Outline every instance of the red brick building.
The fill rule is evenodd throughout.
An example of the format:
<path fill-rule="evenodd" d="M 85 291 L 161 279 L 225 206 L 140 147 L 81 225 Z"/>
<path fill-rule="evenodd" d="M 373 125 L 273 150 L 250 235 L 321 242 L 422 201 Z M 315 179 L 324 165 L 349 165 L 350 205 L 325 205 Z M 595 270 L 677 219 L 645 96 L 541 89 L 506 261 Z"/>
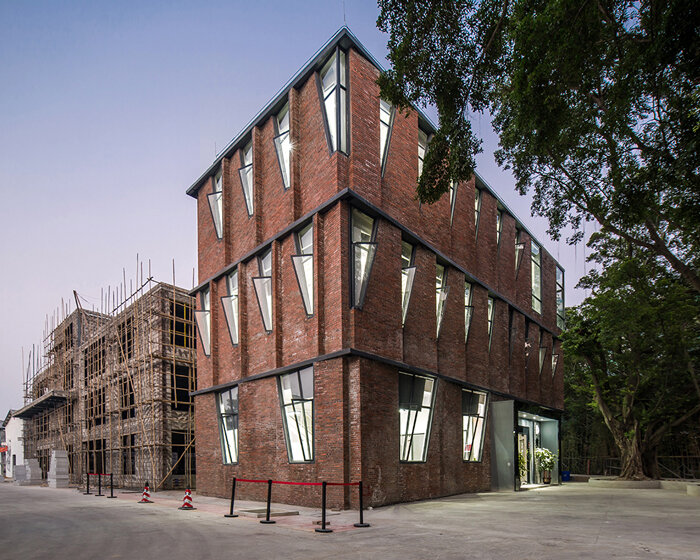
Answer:
<path fill-rule="evenodd" d="M 532 457 L 536 445 L 558 451 L 558 417 L 564 401 L 559 336 L 563 320 L 563 271 L 480 177 L 459 185 L 433 206 L 416 203 L 415 186 L 433 127 L 417 110 L 405 116 L 379 100 L 379 64 L 346 28 L 342 28 L 258 114 L 187 191 L 198 203 L 199 284 L 194 291 L 198 304 L 198 389 L 195 394 L 198 492 L 226 497 L 233 477 L 296 481 L 365 482 L 365 504 L 377 505 L 466 492 L 515 488 L 518 450 L 529 465 L 522 482 L 536 480 Z M 303 504 L 318 503 L 317 487 L 275 486 L 273 501 Z M 346 487 L 329 490 L 330 503 L 356 507 L 356 493 Z M 263 499 L 266 487 L 246 483 L 236 490 L 242 498 Z"/>

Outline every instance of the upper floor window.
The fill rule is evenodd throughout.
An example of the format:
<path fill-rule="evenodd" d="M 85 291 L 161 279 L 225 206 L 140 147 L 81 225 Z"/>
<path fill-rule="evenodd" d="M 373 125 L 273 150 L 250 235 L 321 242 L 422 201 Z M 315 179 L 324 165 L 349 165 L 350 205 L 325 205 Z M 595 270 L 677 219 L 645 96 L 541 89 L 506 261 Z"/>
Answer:
<path fill-rule="evenodd" d="M 516 233 L 515 252 L 515 265 L 516 277 L 519 270 L 522 257 L 523 249 L 524 249 L 523 234 L 522 230 L 517 229 Z"/>
<path fill-rule="evenodd" d="M 297 254 L 292 255 L 292 261 L 299 286 L 304 306 L 307 316 L 313 315 L 314 299 L 314 281 L 313 258 L 313 224 L 311 222 L 294 235 Z"/>
<path fill-rule="evenodd" d="M 480 218 L 480 214 L 482 198 L 482 190 L 478 188 L 475 188 L 475 235 L 478 235 L 479 224 Z"/>
<path fill-rule="evenodd" d="M 200 293 L 201 310 L 195 311 L 195 317 L 200 336 L 202 343 L 202 348 L 205 355 L 210 356 L 211 324 L 210 297 L 210 292 L 209 288 L 203 288 Z"/>
<path fill-rule="evenodd" d="M 540 328 L 539 363 L 539 373 L 541 376 L 546 358 L 547 348 L 544 343 L 544 331 Z"/>
<path fill-rule="evenodd" d="M 385 166 L 389 147 L 394 119 L 394 109 L 392 105 L 383 99 L 380 99 L 380 163 L 382 177 L 384 174 Z"/>
<path fill-rule="evenodd" d="M 531 274 L 532 308 L 534 312 L 541 313 L 541 249 L 539 245 L 533 241 L 531 243 Z"/>
<path fill-rule="evenodd" d="M 444 315 L 445 303 L 448 293 L 448 289 L 446 284 L 447 276 L 447 272 L 445 267 L 438 263 L 436 266 L 436 315 L 437 325 L 436 336 L 439 336 L 443 317 Z"/>
<path fill-rule="evenodd" d="M 465 281 L 464 294 L 465 318 L 465 344 L 468 338 L 473 311 L 472 298 L 472 284 Z"/>
<path fill-rule="evenodd" d="M 253 282 L 264 328 L 268 333 L 272 331 L 272 251 L 269 249 L 258 256 L 259 277 L 253 278 Z"/>
<path fill-rule="evenodd" d="M 493 298 L 489 296 L 488 301 L 487 313 L 488 321 L 488 350 L 490 351 L 493 332 L 494 319 L 495 307 L 495 302 Z"/>
<path fill-rule="evenodd" d="M 425 156 L 427 152 L 429 139 L 428 134 L 419 128 L 418 133 L 418 176 L 419 178 L 422 174 Z"/>
<path fill-rule="evenodd" d="M 251 140 L 241 151 L 241 167 L 239 171 L 245 203 L 248 215 L 252 216 L 254 212 L 254 191 L 253 168 L 253 145 Z"/>
<path fill-rule="evenodd" d="M 463 460 L 477 462 L 482 460 L 483 442 L 485 431 L 485 422 L 487 398 L 487 393 L 468 390 L 462 390 L 463 441 Z"/>
<path fill-rule="evenodd" d="M 324 115 L 329 144 L 332 152 L 339 151 L 347 153 L 348 102 L 347 93 L 347 78 L 346 53 L 337 47 L 334 53 L 320 72 L 320 78 L 323 101 Z"/>
<path fill-rule="evenodd" d="M 223 463 L 226 464 L 234 464 L 238 462 L 238 386 L 226 391 L 219 393 L 217 398 L 218 404 L 219 429 Z"/>
<path fill-rule="evenodd" d="M 405 241 L 402 241 L 402 252 L 401 256 L 402 270 L 402 282 L 401 286 L 402 292 L 402 326 L 405 324 L 412 288 L 416 268 L 413 263 L 415 249 L 413 245 Z"/>
<path fill-rule="evenodd" d="M 238 270 L 236 267 L 226 278 L 228 295 L 221 298 L 222 304 L 228 327 L 231 340 L 233 345 L 239 344 L 239 291 Z"/>
<path fill-rule="evenodd" d="M 552 343 L 552 347 L 551 350 L 552 354 L 551 358 L 552 362 L 551 367 L 552 365 L 552 379 L 555 376 L 559 358 L 559 354 L 555 353 L 555 340 L 553 339 Z"/>
<path fill-rule="evenodd" d="M 311 462 L 314 458 L 314 447 L 313 443 L 314 431 L 313 420 L 314 416 L 313 412 L 314 390 L 313 367 L 307 368 L 279 376 L 279 387 L 284 425 L 289 461 L 293 463 L 302 462 Z"/>
<path fill-rule="evenodd" d="M 502 231 L 503 213 L 501 210 L 497 210 L 496 221 L 496 231 L 497 245 L 500 245 L 500 240 Z"/>
<path fill-rule="evenodd" d="M 353 270 L 352 299 L 354 307 L 361 308 L 363 303 L 377 245 L 375 241 L 376 222 L 373 218 L 353 207 L 351 217 L 352 257 Z"/>
<path fill-rule="evenodd" d="M 556 268 L 556 299 L 557 321 L 557 327 L 561 329 L 565 329 L 565 306 L 564 283 L 564 271 L 558 265 Z"/>
<path fill-rule="evenodd" d="M 222 170 L 220 169 L 214 177 L 212 193 L 207 195 L 209 205 L 211 212 L 216 234 L 218 239 L 223 238 L 223 203 L 222 180 Z"/>
<path fill-rule="evenodd" d="M 453 221 L 456 203 L 457 189 L 457 184 L 451 180 L 449 189 L 450 197 L 450 225 L 452 225 Z"/>
<path fill-rule="evenodd" d="M 426 460 L 432 417 L 432 412 L 434 401 L 436 380 L 429 377 L 399 372 L 399 409 L 400 431 L 400 460 L 408 462 L 422 462 Z"/>
<path fill-rule="evenodd" d="M 289 108 L 288 102 L 276 116 L 274 121 L 276 135 L 274 139 L 274 143 L 283 180 L 283 185 L 285 190 L 289 188 L 290 184 L 291 170 L 290 163 L 291 141 L 290 137 Z"/>

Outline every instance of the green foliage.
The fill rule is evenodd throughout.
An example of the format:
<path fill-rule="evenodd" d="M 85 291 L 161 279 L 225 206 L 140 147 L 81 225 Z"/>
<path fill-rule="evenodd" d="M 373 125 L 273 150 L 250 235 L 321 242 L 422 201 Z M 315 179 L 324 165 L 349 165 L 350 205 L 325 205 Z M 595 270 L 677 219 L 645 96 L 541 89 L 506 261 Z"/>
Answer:
<path fill-rule="evenodd" d="M 681 0 L 660 3 L 629 0 L 520 0 L 501 2 L 494 0 L 380 0 L 379 28 L 389 33 L 389 57 L 394 67 L 379 79 L 382 95 L 402 109 L 414 104 L 437 107 L 440 126 L 429 148 L 417 190 L 418 199 L 431 204 L 448 190 L 450 180 L 469 180 L 480 143 L 471 130 L 469 114 L 488 110 L 500 138 L 499 163 L 513 170 L 519 192 L 534 191 L 532 212 L 548 218 L 550 234 L 556 238 L 564 227 L 579 228 L 582 219 L 594 218 L 609 232 L 650 253 L 663 258 L 695 291 L 700 292 L 700 178 L 698 85 L 700 78 L 700 4 Z"/>
<path fill-rule="evenodd" d="M 524 478 L 527 472 L 527 461 L 526 457 L 524 453 L 519 453 L 518 456 L 518 464 L 519 478 Z"/>
<path fill-rule="evenodd" d="M 541 448 L 539 447 L 535 449 L 535 460 L 539 471 L 550 471 L 554 468 L 556 460 L 556 454 L 546 448 Z"/>
<path fill-rule="evenodd" d="M 613 236 L 597 235 L 590 241 L 595 251 L 592 257 L 600 266 L 602 272 L 592 271 L 580 284 L 593 290 L 592 295 L 567 314 L 567 330 L 562 338 L 565 359 L 575 364 L 581 387 L 591 395 L 614 439 L 623 461 L 623 474 L 628 477 L 657 477 L 656 454 L 663 437 L 671 429 L 697 417 L 700 412 L 700 386 L 697 365 L 700 354 L 700 297 L 681 282 L 678 275 L 661 264 L 658 259 Z"/>

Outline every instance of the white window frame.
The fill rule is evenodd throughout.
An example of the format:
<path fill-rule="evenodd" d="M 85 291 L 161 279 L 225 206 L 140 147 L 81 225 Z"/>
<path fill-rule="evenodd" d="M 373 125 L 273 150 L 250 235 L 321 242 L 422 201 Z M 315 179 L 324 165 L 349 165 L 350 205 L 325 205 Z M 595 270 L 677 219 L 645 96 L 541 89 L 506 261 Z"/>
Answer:
<path fill-rule="evenodd" d="M 200 291 L 200 301 L 202 308 L 194 312 L 203 352 L 206 356 L 210 356 L 211 350 L 211 321 L 210 298 L 210 290 L 207 286 Z"/>
<path fill-rule="evenodd" d="M 401 240 L 402 252 L 401 258 L 402 266 L 401 293 L 402 297 L 402 328 L 405 324 L 409 306 L 416 269 L 414 264 L 415 256 L 415 246 L 409 242 Z"/>
<path fill-rule="evenodd" d="M 353 207 L 351 211 L 350 225 L 352 270 L 351 283 L 351 303 L 353 308 L 362 309 L 371 274 L 377 246 L 376 240 L 377 219 Z M 364 229 L 356 228 L 356 222 L 358 225 L 366 218 L 372 221 L 371 232 Z"/>
<path fill-rule="evenodd" d="M 488 350 L 490 353 L 492 342 L 495 313 L 495 299 L 489 295 L 487 302 L 488 339 Z"/>
<path fill-rule="evenodd" d="M 252 278 L 261 317 L 264 329 L 268 334 L 272 332 L 273 328 L 273 318 L 272 269 L 272 249 L 269 248 L 258 255 L 257 260 L 258 262 L 259 276 Z M 267 264 L 268 257 L 270 264 L 269 268 Z"/>
<path fill-rule="evenodd" d="M 429 139 L 429 134 L 427 133 L 419 127 L 418 132 L 418 179 L 422 175 L 425 157 L 427 153 L 428 149 Z"/>
<path fill-rule="evenodd" d="M 223 173 L 221 167 L 212 179 L 212 193 L 208 194 L 207 198 L 213 221 L 216 235 L 219 240 L 223 238 Z"/>
<path fill-rule="evenodd" d="M 379 102 L 380 128 L 380 159 L 381 175 L 383 178 L 385 171 L 386 163 L 392 135 L 395 116 L 395 107 L 391 104 L 383 99 L 380 98 Z"/>
<path fill-rule="evenodd" d="M 223 464 L 237 464 L 239 457 L 239 424 L 238 385 L 227 390 L 217 393 L 217 401 L 219 432 Z M 226 410 L 223 401 L 225 395 L 231 395 L 230 402 L 235 403 L 235 407 L 232 405 L 230 410 Z M 230 422 L 231 426 L 227 426 Z"/>

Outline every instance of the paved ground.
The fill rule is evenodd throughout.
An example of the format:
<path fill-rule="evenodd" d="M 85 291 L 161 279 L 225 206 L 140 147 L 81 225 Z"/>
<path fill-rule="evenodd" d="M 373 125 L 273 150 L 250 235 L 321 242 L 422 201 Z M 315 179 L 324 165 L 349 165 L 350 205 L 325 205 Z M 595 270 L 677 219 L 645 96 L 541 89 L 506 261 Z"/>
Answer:
<path fill-rule="evenodd" d="M 40 487 L 18 487 L 5 483 L 0 485 L 0 558 L 62 560 L 127 558 L 140 559 L 346 559 L 457 559 L 461 558 L 537 560 L 558 559 L 700 559 L 700 499 L 669 490 L 629 490 L 593 488 L 583 483 L 532 490 L 515 494 L 468 494 L 436 500 L 378 508 L 365 514 L 372 527 L 365 529 L 352 528 L 358 512 L 345 512 L 329 516 L 333 534 L 315 534 L 313 523 L 319 519 L 319 511 L 301 508 L 299 516 L 278 519 L 277 525 L 263 525 L 250 518 L 226 519 L 221 515 L 229 510 L 226 500 L 193 496 L 197 511 L 186 512 L 176 509 L 181 503 L 180 493 L 160 492 L 153 495 L 155 504 L 137 504 L 139 494 L 121 494 L 114 500 L 80 494 L 74 489 L 52 489 Z M 240 507 L 262 506 L 245 501 Z"/>

